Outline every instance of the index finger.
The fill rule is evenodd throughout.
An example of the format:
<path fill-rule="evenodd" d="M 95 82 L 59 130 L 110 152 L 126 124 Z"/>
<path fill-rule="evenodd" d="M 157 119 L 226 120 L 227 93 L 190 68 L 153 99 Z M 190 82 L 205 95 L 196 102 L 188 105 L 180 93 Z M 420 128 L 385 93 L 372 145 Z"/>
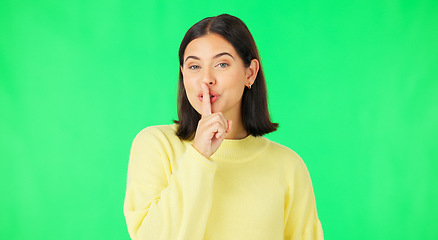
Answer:
<path fill-rule="evenodd" d="M 208 85 L 207 87 L 206 83 L 202 82 L 201 85 L 203 94 L 202 105 L 202 116 L 206 116 L 211 115 L 211 108 L 210 95 Z"/>

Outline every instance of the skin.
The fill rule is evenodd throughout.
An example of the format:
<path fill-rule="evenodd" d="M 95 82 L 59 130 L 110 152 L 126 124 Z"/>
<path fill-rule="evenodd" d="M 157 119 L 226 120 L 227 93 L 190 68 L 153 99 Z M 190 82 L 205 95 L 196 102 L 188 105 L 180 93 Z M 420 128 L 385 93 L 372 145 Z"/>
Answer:
<path fill-rule="evenodd" d="M 201 119 L 198 124 L 193 143 L 194 148 L 203 155 L 208 158 L 217 150 L 224 139 L 240 139 L 245 138 L 248 134 L 242 124 L 241 108 L 242 98 L 244 88 L 254 83 L 259 69 L 259 62 L 253 58 L 249 67 L 245 67 L 243 61 L 230 43 L 221 36 L 217 34 L 209 34 L 191 41 L 187 46 L 184 55 L 184 63 L 181 67 L 185 88 L 189 101 L 195 110 L 201 115 Z M 215 102 L 211 103 L 210 98 L 211 93 L 215 96 Z"/>

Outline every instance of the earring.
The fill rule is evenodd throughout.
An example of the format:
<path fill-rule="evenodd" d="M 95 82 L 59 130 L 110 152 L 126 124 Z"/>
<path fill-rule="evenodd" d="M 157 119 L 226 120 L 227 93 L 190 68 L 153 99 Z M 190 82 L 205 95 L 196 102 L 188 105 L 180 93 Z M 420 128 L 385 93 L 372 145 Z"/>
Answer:
<path fill-rule="evenodd" d="M 248 89 L 251 89 L 251 83 L 248 87 Z"/>

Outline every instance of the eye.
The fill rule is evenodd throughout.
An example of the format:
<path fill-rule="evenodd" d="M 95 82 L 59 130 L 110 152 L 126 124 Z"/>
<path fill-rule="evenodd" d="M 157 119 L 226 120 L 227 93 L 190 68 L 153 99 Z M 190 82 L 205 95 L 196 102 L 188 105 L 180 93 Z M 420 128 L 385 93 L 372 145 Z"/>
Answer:
<path fill-rule="evenodd" d="M 225 68 L 230 65 L 227 63 L 220 63 L 216 66 L 219 66 L 221 68 Z"/>
<path fill-rule="evenodd" d="M 200 68 L 200 66 L 196 65 L 193 65 L 189 66 L 189 69 L 194 70 L 196 70 Z"/>

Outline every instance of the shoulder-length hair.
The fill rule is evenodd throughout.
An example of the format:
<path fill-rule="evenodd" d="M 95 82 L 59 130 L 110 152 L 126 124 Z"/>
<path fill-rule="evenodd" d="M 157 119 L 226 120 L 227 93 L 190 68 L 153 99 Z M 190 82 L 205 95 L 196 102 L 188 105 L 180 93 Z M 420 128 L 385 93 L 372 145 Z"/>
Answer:
<path fill-rule="evenodd" d="M 231 44 L 244 62 L 245 67 L 249 67 L 252 59 L 257 59 L 260 64 L 259 71 L 251 89 L 245 88 L 242 98 L 241 114 L 243 125 L 249 135 L 260 136 L 274 131 L 278 128 L 278 123 L 272 123 L 268 112 L 266 83 L 257 47 L 253 38 L 249 30 L 243 21 L 236 17 L 227 14 L 223 14 L 218 16 L 205 18 L 194 25 L 187 31 L 181 43 L 179 50 L 179 64 L 183 67 L 183 59 L 185 50 L 188 44 L 195 39 L 211 33 L 219 34 Z M 193 139 L 198 123 L 202 116 L 193 108 L 188 100 L 184 85 L 182 72 L 180 67 L 179 76 L 178 95 L 177 100 L 178 116 L 179 120 L 174 122 L 178 124 L 176 133 L 179 138 L 185 140 L 189 140 Z"/>

